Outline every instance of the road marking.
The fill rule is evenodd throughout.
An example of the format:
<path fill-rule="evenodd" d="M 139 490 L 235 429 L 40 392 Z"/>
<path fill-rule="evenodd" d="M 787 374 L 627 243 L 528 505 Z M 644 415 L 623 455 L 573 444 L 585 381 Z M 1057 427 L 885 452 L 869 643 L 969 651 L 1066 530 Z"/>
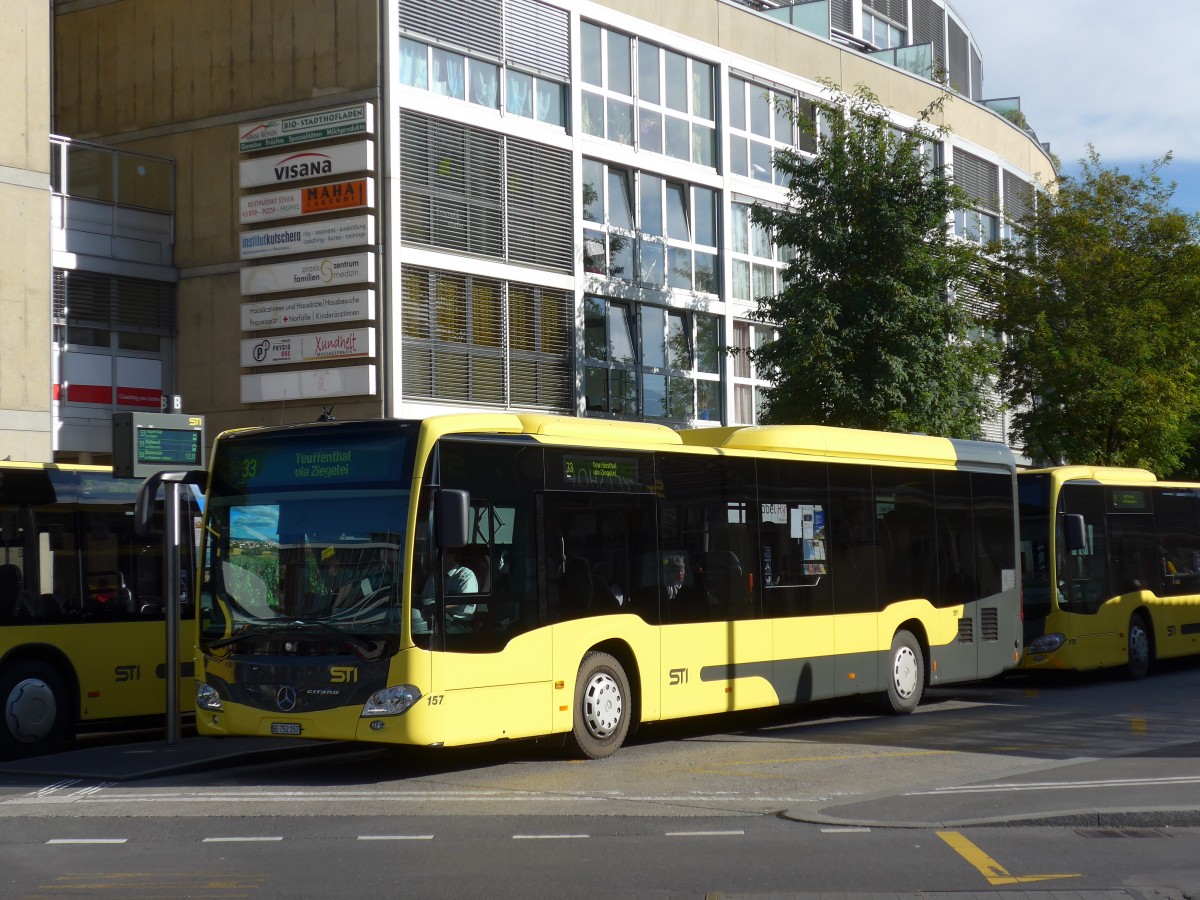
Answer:
<path fill-rule="evenodd" d="M 65 779 L 42 788 L 30 795 L 39 799 L 48 797 L 59 791 L 76 784 L 80 783 L 81 779 Z"/>
<path fill-rule="evenodd" d="M 432 840 L 435 836 L 431 834 L 429 835 L 361 835 L 356 838 L 360 841 L 398 841 L 421 840 Z"/>
<path fill-rule="evenodd" d="M 905 796 L 984 793 L 998 793 L 1066 789 L 1111 787 L 1183 785 L 1200 783 L 1200 775 L 1154 778 L 1106 779 L 1100 780 L 1021 783 L 1016 783 L 993 785 L 968 785 L 950 786 L 924 791 L 910 792 Z"/>
<path fill-rule="evenodd" d="M 727 831 L 698 831 L 676 832 L 666 832 L 664 836 L 675 837 L 723 836 L 744 836 L 745 832 L 741 830 L 731 830 Z"/>
<path fill-rule="evenodd" d="M 124 844 L 128 840 L 124 838 L 76 838 L 74 839 L 50 839 L 45 842 L 48 844 Z"/>
<path fill-rule="evenodd" d="M 590 838 L 589 834 L 514 834 L 511 839 L 518 840 L 554 840 L 585 839 Z"/>
<path fill-rule="evenodd" d="M 209 837 L 203 838 L 202 842 L 209 843 L 229 843 L 252 842 L 279 842 L 283 841 L 283 836 L 247 836 L 243 837 L 232 836 L 228 837 Z"/>
<path fill-rule="evenodd" d="M 1081 874 L 1053 874 L 1022 876 L 1013 876 L 1002 866 L 958 832 L 948 832 L 940 831 L 936 834 L 969 863 L 982 873 L 989 883 L 994 886 L 1081 877 Z"/>
<path fill-rule="evenodd" d="M 828 827 L 820 829 L 822 833 L 869 833 L 871 829 L 867 827 Z"/>

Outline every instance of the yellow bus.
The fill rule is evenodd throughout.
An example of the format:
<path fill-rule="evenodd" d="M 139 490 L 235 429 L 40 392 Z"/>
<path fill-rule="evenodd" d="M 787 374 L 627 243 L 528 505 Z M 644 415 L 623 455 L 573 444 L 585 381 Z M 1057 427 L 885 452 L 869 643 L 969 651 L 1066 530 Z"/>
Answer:
<path fill-rule="evenodd" d="M 114 478 L 109 468 L 0 462 L 0 703 L 0 757 L 9 758 L 43 753 L 58 748 L 80 725 L 163 715 L 166 711 L 164 587 L 161 526 L 157 537 L 140 538 L 134 532 L 134 504 L 140 480 Z M 184 542 L 181 645 L 194 647 L 194 539 Z M 189 494 L 183 521 L 192 523 L 200 510 Z M 189 710 L 194 689 L 190 678 L 179 688 Z M 191 659 L 181 667 L 190 677 Z"/>
<path fill-rule="evenodd" d="M 1025 670 L 1086 670 L 1123 666 L 1131 678 L 1145 677 L 1156 659 L 1200 653 L 1200 485 L 1157 481 L 1152 473 L 1139 469 L 1071 466 L 1019 472 L 1018 476 L 1025 635 Z"/>
<path fill-rule="evenodd" d="M 638 723 L 876 692 L 892 712 L 912 711 L 928 685 L 990 677 L 1018 664 L 1021 648 L 1013 456 L 1003 445 L 805 426 L 674 430 L 654 424 L 500 413 L 440 416 L 418 421 L 337 422 L 225 432 L 215 441 L 206 500 L 197 667 L 197 729 L 205 735 L 280 735 L 431 746 L 461 745 L 561 734 L 580 755 L 597 759 L 613 753 Z"/>

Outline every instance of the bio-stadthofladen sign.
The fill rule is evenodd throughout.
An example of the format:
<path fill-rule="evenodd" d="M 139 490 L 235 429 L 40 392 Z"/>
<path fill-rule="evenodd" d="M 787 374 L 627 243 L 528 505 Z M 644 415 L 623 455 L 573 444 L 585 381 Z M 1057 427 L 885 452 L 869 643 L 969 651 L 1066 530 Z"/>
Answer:
<path fill-rule="evenodd" d="M 370 178 L 359 179 L 292 188 L 284 191 L 244 196 L 239 199 L 239 219 L 242 224 L 253 224 L 260 221 L 309 216 L 323 213 L 374 206 L 374 181 Z"/>
<path fill-rule="evenodd" d="M 305 325 L 332 325 L 375 318 L 375 293 L 372 289 L 339 293 L 278 299 L 246 303 L 241 306 L 241 326 L 243 331 L 253 331 L 271 328 L 284 328 Z"/>
<path fill-rule="evenodd" d="M 369 102 L 354 105 L 249 123 L 239 126 L 238 147 L 242 153 L 279 146 L 285 146 L 356 134 L 374 134 L 373 107 Z"/>
<path fill-rule="evenodd" d="M 239 165 L 239 183 L 242 188 L 273 185 L 331 176 L 340 176 L 370 171 L 374 169 L 374 145 L 367 140 L 348 144 L 294 151 L 284 154 L 241 161 Z"/>
<path fill-rule="evenodd" d="M 336 359 L 373 358 L 376 354 L 375 328 L 356 328 L 314 333 L 246 339 L 241 341 L 241 366 L 247 367 L 330 361 Z"/>
<path fill-rule="evenodd" d="M 374 218 L 371 214 L 349 218 L 343 218 L 242 232 L 239 236 L 240 253 L 242 260 L 307 252 L 324 252 L 329 250 L 374 244 Z"/>
<path fill-rule="evenodd" d="M 372 251 L 341 256 L 307 259 L 243 268 L 240 273 L 240 285 L 242 296 L 314 288 L 322 288 L 375 282 L 375 255 Z"/>

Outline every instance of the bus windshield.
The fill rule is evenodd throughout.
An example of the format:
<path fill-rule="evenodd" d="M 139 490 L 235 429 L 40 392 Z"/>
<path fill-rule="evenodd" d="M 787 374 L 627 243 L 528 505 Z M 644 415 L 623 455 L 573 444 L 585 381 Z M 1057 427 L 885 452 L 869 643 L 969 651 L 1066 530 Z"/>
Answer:
<path fill-rule="evenodd" d="M 407 434 L 366 426 L 358 433 L 339 433 L 337 442 L 323 437 L 317 426 L 280 441 L 277 436 L 229 437 L 212 475 L 204 534 L 204 569 L 200 642 L 215 654 L 288 652 L 302 655 L 339 650 L 370 660 L 395 651 L 400 633 L 402 556 L 411 482 L 411 447 Z"/>

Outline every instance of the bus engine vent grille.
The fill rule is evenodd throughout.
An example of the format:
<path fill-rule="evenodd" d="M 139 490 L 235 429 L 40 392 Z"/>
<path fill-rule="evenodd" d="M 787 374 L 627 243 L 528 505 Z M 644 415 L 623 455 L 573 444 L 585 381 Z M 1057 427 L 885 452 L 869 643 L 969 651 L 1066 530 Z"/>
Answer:
<path fill-rule="evenodd" d="M 968 617 L 960 618 L 958 629 L 957 642 L 961 644 L 969 644 L 974 642 L 974 636 L 973 619 Z"/>
<path fill-rule="evenodd" d="M 982 640 L 986 642 L 994 642 L 999 640 L 999 613 L 998 608 L 981 608 L 981 624 Z"/>

